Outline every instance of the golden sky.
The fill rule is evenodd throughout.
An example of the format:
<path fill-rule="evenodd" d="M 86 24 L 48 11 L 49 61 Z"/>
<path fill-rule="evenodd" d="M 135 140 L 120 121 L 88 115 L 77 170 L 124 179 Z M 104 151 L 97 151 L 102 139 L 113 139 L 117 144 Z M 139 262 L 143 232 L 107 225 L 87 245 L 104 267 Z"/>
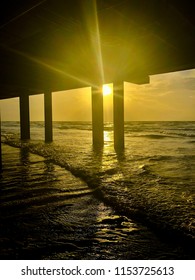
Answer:
<path fill-rule="evenodd" d="M 169 120 L 184 121 L 195 121 L 195 69 L 191 70 L 183 71 L 160 75 L 150 76 L 150 84 L 140 85 L 125 83 L 125 120 L 134 121 L 165 121 Z M 62 92 L 56 92 L 52 94 L 53 106 L 53 121 L 91 121 L 91 89 L 89 88 L 70 90 Z M 1 100 L 1 116 L 3 121 L 6 120 L 15 121 L 19 120 L 19 102 L 18 98 L 12 98 L 14 99 Z M 44 120 L 43 99 L 43 93 L 42 95 L 30 96 L 30 117 L 31 121 Z M 112 95 L 108 95 L 104 97 L 104 117 L 105 121 L 112 121 Z"/>

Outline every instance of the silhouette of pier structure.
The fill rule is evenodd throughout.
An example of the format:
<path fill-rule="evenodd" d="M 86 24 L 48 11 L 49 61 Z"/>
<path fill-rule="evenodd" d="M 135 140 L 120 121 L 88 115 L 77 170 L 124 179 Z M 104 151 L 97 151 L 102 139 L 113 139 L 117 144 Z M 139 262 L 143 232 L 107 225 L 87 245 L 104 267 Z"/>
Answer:
<path fill-rule="evenodd" d="M 103 96 L 101 90 L 103 84 L 113 83 L 113 103 L 114 143 L 115 149 L 124 149 L 124 81 L 139 84 L 148 83 L 150 75 L 158 74 L 195 68 L 195 10 L 193 1 L 163 0 L 156 1 L 132 0 L 73 0 L 69 1 L 59 0 L 44 0 L 14 1 L 6 0 L 0 11 L 0 99 L 19 97 L 20 101 L 20 114 L 21 136 L 22 140 L 30 139 L 29 96 L 44 93 L 45 121 L 45 142 L 52 142 L 52 101 L 51 96 L 52 92 L 91 86 L 92 96 L 92 136 L 93 146 L 103 147 Z"/>

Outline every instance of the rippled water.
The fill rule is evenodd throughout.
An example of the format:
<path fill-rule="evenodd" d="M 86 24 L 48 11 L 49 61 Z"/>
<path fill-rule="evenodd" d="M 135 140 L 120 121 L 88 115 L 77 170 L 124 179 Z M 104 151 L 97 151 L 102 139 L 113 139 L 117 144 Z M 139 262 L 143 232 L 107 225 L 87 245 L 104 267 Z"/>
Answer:
<path fill-rule="evenodd" d="M 43 144 L 43 123 L 32 123 L 31 141 L 27 143 L 20 143 L 19 138 L 18 123 L 14 123 L 4 123 L 2 129 L 2 141 L 18 148 L 3 145 L 3 164 L 4 168 L 1 178 L 1 254 L 2 258 L 33 258 L 96 259 L 100 258 L 113 259 L 149 259 L 192 258 L 193 254 L 195 223 L 194 215 L 195 175 L 195 139 L 195 122 L 134 122 L 126 123 L 126 148 L 123 154 L 116 154 L 113 148 L 113 139 L 112 124 L 107 124 L 105 128 L 105 148 L 101 151 L 94 151 L 91 144 L 91 123 L 78 123 L 58 122 L 54 123 L 54 142 L 50 144 Z"/>

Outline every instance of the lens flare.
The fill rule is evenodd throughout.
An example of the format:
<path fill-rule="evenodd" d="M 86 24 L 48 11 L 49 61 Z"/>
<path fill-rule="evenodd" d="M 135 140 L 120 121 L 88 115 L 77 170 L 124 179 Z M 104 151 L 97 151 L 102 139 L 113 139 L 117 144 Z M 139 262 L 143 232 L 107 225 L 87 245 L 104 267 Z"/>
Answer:
<path fill-rule="evenodd" d="M 111 94 L 112 92 L 112 90 L 111 86 L 107 85 L 103 85 L 103 95 L 106 96 Z"/>

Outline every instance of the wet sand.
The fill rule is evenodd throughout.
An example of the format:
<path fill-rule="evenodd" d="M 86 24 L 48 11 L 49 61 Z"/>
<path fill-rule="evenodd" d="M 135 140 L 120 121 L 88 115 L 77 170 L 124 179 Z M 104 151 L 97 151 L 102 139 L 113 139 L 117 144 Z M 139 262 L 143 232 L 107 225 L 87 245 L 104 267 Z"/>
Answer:
<path fill-rule="evenodd" d="M 0 188 L 1 195 L 0 202 L 0 258 L 3 259 L 187 259 L 192 257 L 181 247 L 174 245 L 157 237 L 150 229 L 128 218 L 117 213 L 110 207 L 96 197 L 92 189 L 89 188 L 85 182 L 74 176 L 63 168 L 54 164 L 50 161 L 24 150 L 3 145 L 3 171 L 1 175 Z"/>

